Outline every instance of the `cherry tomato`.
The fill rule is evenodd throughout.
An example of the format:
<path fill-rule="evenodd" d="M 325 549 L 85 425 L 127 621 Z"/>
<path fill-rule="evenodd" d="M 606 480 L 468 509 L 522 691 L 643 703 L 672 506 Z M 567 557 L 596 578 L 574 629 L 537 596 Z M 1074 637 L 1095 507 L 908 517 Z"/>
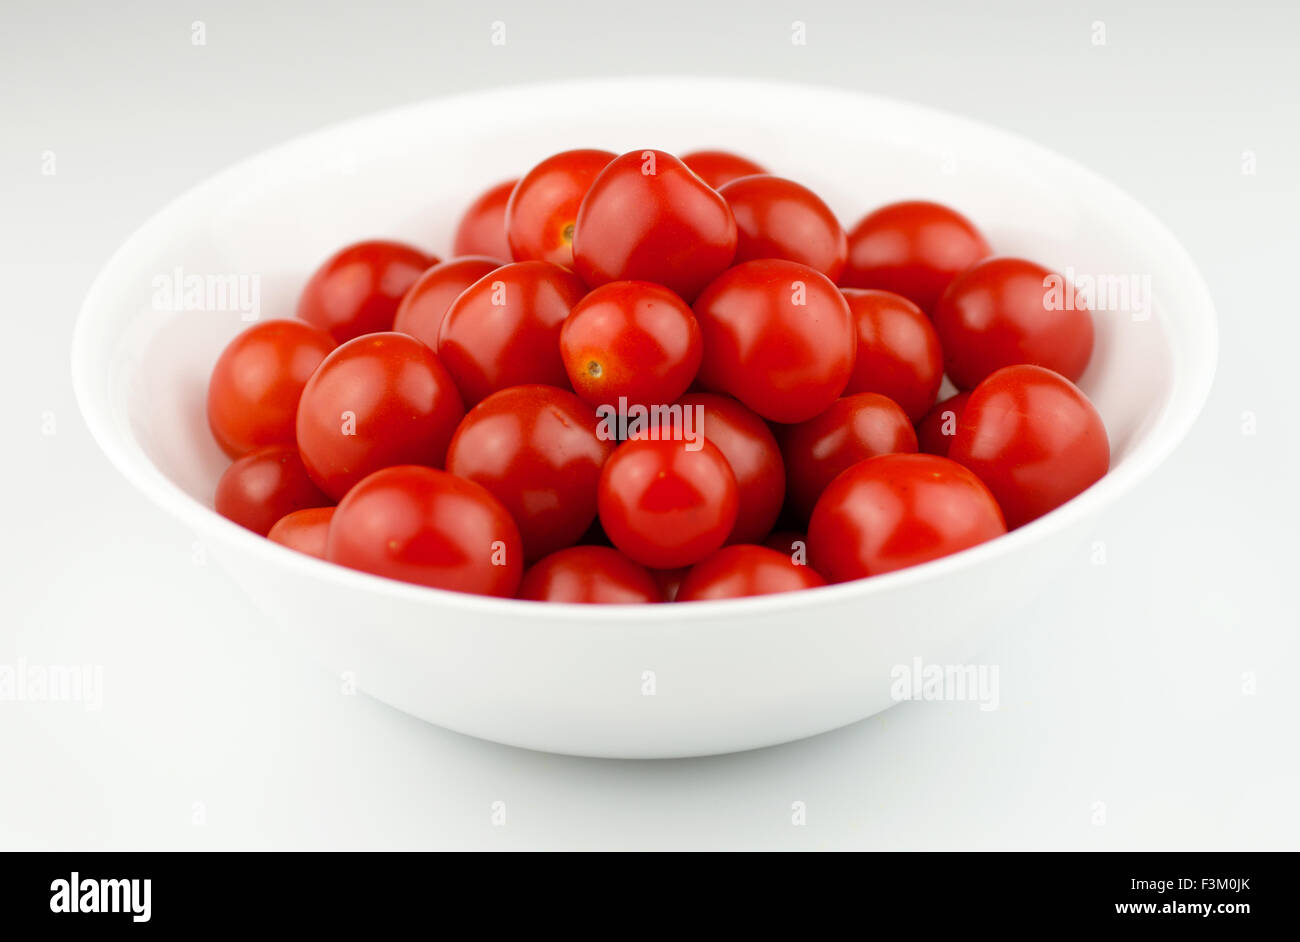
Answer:
<path fill-rule="evenodd" d="M 765 419 L 786 423 L 805 421 L 827 408 L 843 391 L 852 372 L 856 348 L 856 331 L 848 304 L 831 280 L 816 270 L 789 260 L 768 259 L 745 262 L 727 271 L 707 287 L 693 306 L 703 334 L 705 355 L 698 378 L 706 388 L 729 393 Z"/>
<path fill-rule="evenodd" d="M 336 509 L 331 506 L 308 508 L 294 511 L 280 518 L 271 528 L 267 534 L 269 539 L 292 549 L 321 559 L 325 559 L 329 525 Z"/>
<path fill-rule="evenodd" d="M 1090 312 L 1062 277 L 1033 262 L 1017 258 L 997 257 L 980 262 L 954 278 L 934 309 L 934 324 L 943 347 L 947 375 L 958 388 L 969 389 L 1001 367 L 1025 363 L 1046 367 L 1075 382 L 1082 374 L 1093 352 L 1094 330 Z"/>
<path fill-rule="evenodd" d="M 483 277 L 503 266 L 505 262 L 484 256 L 465 256 L 444 261 L 427 270 L 404 295 L 395 314 L 393 330 L 410 335 L 420 340 L 432 349 L 436 349 L 440 326 L 450 306 L 462 292 Z"/>
<path fill-rule="evenodd" d="M 894 400 L 914 422 L 920 420 L 934 403 L 943 379 L 943 352 L 935 329 L 921 309 L 900 295 L 882 291 L 858 289 L 842 289 L 857 326 L 857 356 L 853 372 L 845 393 L 875 392 Z"/>
<path fill-rule="evenodd" d="M 507 238 L 515 260 L 541 260 L 569 268 L 573 267 L 573 237 L 579 206 L 594 180 L 616 155 L 604 150 L 583 149 L 562 152 L 545 159 L 526 174 L 514 189 L 507 206 L 505 220 Z"/>
<path fill-rule="evenodd" d="M 832 211 L 815 193 L 794 181 L 764 174 L 736 178 L 717 190 L 726 200 L 734 215 L 738 231 L 738 240 L 735 263 L 761 258 L 780 258 L 799 262 L 820 271 L 833 281 L 839 278 L 847 258 L 847 241 L 846 234 Z"/>
<path fill-rule="evenodd" d="M 446 470 L 483 485 L 510 511 L 519 527 L 527 560 L 534 560 L 577 542 L 595 519 L 597 487 L 603 465 L 614 449 L 614 442 L 598 438 L 596 411 L 568 391 L 541 385 L 515 386 L 493 393 L 469 411 L 453 437 L 447 453 Z"/>
<path fill-rule="evenodd" d="M 650 405 L 673 402 L 692 384 L 703 356 L 701 334 L 693 312 L 678 296 L 664 287 L 646 282 L 622 281 L 606 284 L 590 292 L 573 307 L 562 327 L 559 342 L 565 369 L 576 393 L 593 406 L 618 405 L 621 396 L 630 404 Z"/>
<path fill-rule="evenodd" d="M 996 497 L 1010 527 L 1014 528 L 1034 520 L 1075 496 L 1100 479 L 1109 469 L 1109 447 L 1107 434 L 1100 415 L 1084 394 L 1065 377 L 1044 368 L 1031 365 L 1016 365 L 997 370 L 976 387 L 965 404 L 948 455 L 978 475 Z"/>
<path fill-rule="evenodd" d="M 728 543 L 751 543 L 760 539 L 770 531 L 781 510 L 786 488 L 786 476 L 778 443 L 766 423 L 741 403 L 729 397 L 704 393 L 690 393 L 679 400 L 683 409 L 703 409 L 703 436 L 720 450 L 735 475 L 738 489 L 738 510 L 736 520 L 728 539 Z"/>
<path fill-rule="evenodd" d="M 260 447 L 273 444 L 295 444 L 295 417 L 303 387 L 319 364 L 336 345 L 327 333 L 297 321 L 273 320 L 254 325 L 236 336 L 224 350 L 214 366 L 208 388 L 206 408 L 210 428 L 219 445 L 230 457 L 238 457 Z"/>
<path fill-rule="evenodd" d="M 808 566 L 795 564 L 790 556 L 764 546 L 739 544 L 725 547 L 693 566 L 683 580 L 676 597 L 677 602 L 714 600 L 773 594 L 823 586 L 826 581 Z"/>
<path fill-rule="evenodd" d="M 406 292 L 429 267 L 438 263 L 438 258 L 401 242 L 375 240 L 353 244 L 339 251 L 324 262 L 310 278 L 298 301 L 297 317 L 329 333 L 338 344 L 363 334 L 391 330 L 399 303 Z"/>
<path fill-rule="evenodd" d="M 663 593 L 650 572 L 615 549 L 598 546 L 574 546 L 551 554 L 540 560 L 526 571 L 517 597 L 530 600 L 573 603 L 620 604 L 655 603 L 664 601 Z"/>
<path fill-rule="evenodd" d="M 308 471 L 323 491 L 339 499 L 364 476 L 390 465 L 417 463 L 441 467 L 452 434 L 464 414 L 462 402 L 450 375 L 428 347 L 406 334 L 387 332 L 362 336 L 339 347 L 324 360 L 303 390 L 296 422 L 298 447 Z"/>
<path fill-rule="evenodd" d="M 965 405 L 970 396 L 970 392 L 962 392 L 943 400 L 935 405 L 916 426 L 919 452 L 948 457 L 950 446 L 958 428 Z"/>
<path fill-rule="evenodd" d="M 568 379 L 559 349 L 560 330 L 567 315 L 586 291 L 580 279 L 570 271 L 545 261 L 524 261 L 503 266 L 467 288 L 448 309 L 440 329 L 437 353 L 455 380 L 467 404 L 476 403 L 497 390 L 516 385 L 537 383 L 567 388 Z"/>
<path fill-rule="evenodd" d="M 674 156 L 661 151 L 646 150 L 627 153 L 610 162 L 592 184 L 579 209 L 573 245 L 575 270 L 591 288 L 620 279 L 648 281 L 663 285 L 689 302 L 729 265 L 735 254 L 737 239 L 736 223 L 725 200 Z"/>
<path fill-rule="evenodd" d="M 767 170 L 758 164 L 742 156 L 722 150 L 702 150 L 683 155 L 680 159 L 712 188 L 717 189 L 734 179 L 755 174 L 766 174 Z"/>
<path fill-rule="evenodd" d="M 693 564 L 722 546 L 735 524 L 738 502 L 735 476 L 719 449 L 708 441 L 698 442 L 699 448 L 691 451 L 683 441 L 641 439 L 624 442 L 606 463 L 599 485 L 598 505 L 601 524 L 615 546 L 638 563 L 657 569 L 669 569 Z"/>
<path fill-rule="evenodd" d="M 842 582 L 888 572 L 933 560 L 986 541 L 1007 532 L 1000 510 L 988 488 L 971 471 L 944 457 L 915 454 L 890 454 L 861 461 L 842 473 L 827 487 L 813 511 L 808 534 L 810 562 L 830 582 Z"/>
<path fill-rule="evenodd" d="M 453 256 L 479 255 L 508 260 L 512 257 L 506 233 L 505 218 L 508 201 L 519 180 L 509 180 L 492 187 L 479 196 L 466 210 L 459 223 L 453 239 Z"/>
<path fill-rule="evenodd" d="M 840 472 L 862 460 L 884 454 L 917 452 L 917 440 L 915 432 L 905 413 L 892 400 L 875 393 L 860 393 L 837 400 L 823 413 L 805 422 L 784 427 L 781 436 L 781 446 L 788 482 L 787 486 L 791 508 L 806 520 L 824 489 Z"/>
<path fill-rule="evenodd" d="M 990 253 L 989 245 L 970 220 L 948 207 L 933 202 L 907 201 L 883 206 L 863 218 L 848 234 L 848 261 L 840 281 L 846 287 L 880 289 L 903 295 L 930 315 L 941 294 L 953 277 Z"/>
<path fill-rule="evenodd" d="M 261 535 L 265 536 L 278 520 L 293 511 L 332 504 L 331 499 L 317 488 L 308 475 L 296 449 L 291 445 L 273 445 L 258 449 L 238 459 L 225 470 L 218 482 L 213 505 L 219 514 Z"/>
<path fill-rule="evenodd" d="M 494 596 L 513 597 L 519 585 L 524 565 L 519 531 L 505 508 L 482 486 L 444 471 L 421 466 L 401 465 L 376 471 L 357 484 L 340 503 L 330 526 L 326 555 L 329 561 L 389 578 L 444 589 Z"/>

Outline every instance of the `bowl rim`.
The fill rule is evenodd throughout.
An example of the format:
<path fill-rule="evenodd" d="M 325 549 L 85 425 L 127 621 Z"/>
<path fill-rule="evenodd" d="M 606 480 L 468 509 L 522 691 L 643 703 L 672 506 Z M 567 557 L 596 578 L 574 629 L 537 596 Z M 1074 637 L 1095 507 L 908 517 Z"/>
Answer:
<path fill-rule="evenodd" d="M 116 469 L 154 504 L 172 514 L 196 532 L 253 555 L 265 566 L 286 566 L 308 578 L 321 579 L 397 601 L 434 605 L 470 616 L 512 616 L 593 625 L 615 620 L 655 626 L 689 617 L 767 615 L 857 600 L 935 579 L 1012 553 L 1052 532 L 1070 528 L 1146 478 L 1184 439 L 1208 398 L 1218 364 L 1218 329 L 1212 294 L 1188 252 L 1174 234 L 1140 202 L 1101 175 L 1032 140 L 975 119 L 892 97 L 821 84 L 716 76 L 644 75 L 505 85 L 411 102 L 310 130 L 243 159 L 192 186 L 147 219 L 109 257 L 92 282 L 77 316 L 71 351 L 72 378 L 77 403 L 92 436 Z M 1115 468 L 1088 489 L 1037 520 L 977 546 L 915 566 L 846 583 L 772 595 L 688 603 L 685 611 L 676 605 L 547 603 L 478 595 L 407 583 L 337 565 L 278 545 L 226 519 L 176 485 L 151 460 L 108 395 L 114 341 L 96 346 L 96 328 L 114 304 L 116 275 L 136 259 L 147 258 L 167 231 L 190 216 L 189 209 L 252 171 L 261 163 L 320 146 L 332 137 L 346 137 L 367 126 L 399 121 L 429 110 L 483 107 L 494 99 L 534 95 L 567 100 L 593 83 L 625 94 L 686 92 L 726 97 L 744 94 L 811 95 L 839 99 L 840 104 L 947 124 L 992 139 L 1071 174 L 1127 204 L 1147 233 L 1161 243 L 1160 253 L 1198 304 L 1184 314 L 1200 322 L 1199 358 L 1175 358 L 1168 393 L 1149 430 Z"/>

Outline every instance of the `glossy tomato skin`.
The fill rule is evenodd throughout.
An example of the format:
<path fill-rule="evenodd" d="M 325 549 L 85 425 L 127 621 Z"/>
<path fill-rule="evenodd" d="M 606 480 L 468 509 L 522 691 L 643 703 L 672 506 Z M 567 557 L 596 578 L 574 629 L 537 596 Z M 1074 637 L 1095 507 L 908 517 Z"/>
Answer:
<path fill-rule="evenodd" d="M 826 489 L 813 511 L 808 534 L 810 562 L 828 581 L 838 583 L 888 572 L 936 559 L 976 545 L 1007 532 L 998 504 L 979 478 L 961 465 L 942 457 L 917 454 L 892 454 L 864 460 L 844 471 Z"/>
<path fill-rule="evenodd" d="M 1078 380 L 1089 362 L 1094 342 L 1092 315 L 1063 277 L 1033 262 L 1019 258 L 1000 257 L 983 260 L 955 278 L 942 295 L 934 312 L 934 325 L 944 349 L 946 374 L 958 388 L 971 389 L 992 372 L 1005 366 L 1027 363 L 1053 370 L 1072 382 Z"/>
<path fill-rule="evenodd" d="M 336 344 L 328 333 L 298 321 L 272 320 L 254 325 L 237 335 L 223 351 L 215 365 L 209 382 L 206 405 L 209 426 L 218 443 L 229 456 L 237 458 L 257 448 L 275 444 L 293 445 L 295 438 L 295 417 L 302 390 L 315 369 Z"/>
<path fill-rule="evenodd" d="M 978 475 L 998 499 L 1009 527 L 1015 528 L 1032 521 L 1069 500 L 1103 477 L 1109 468 L 1109 444 L 1102 418 L 1086 396 L 1066 378 L 1042 367 L 1021 364 L 996 371 L 975 388 L 964 408 L 948 455 Z"/>
<path fill-rule="evenodd" d="M 307 473 L 294 446 L 274 445 L 258 449 L 243 456 L 229 466 L 218 481 L 213 505 L 219 514 L 265 537 L 275 523 L 287 514 L 302 509 L 329 505 L 333 501 L 316 486 Z"/>
<path fill-rule="evenodd" d="M 406 292 L 428 268 L 438 263 L 438 258 L 410 245 L 389 240 L 370 240 L 347 246 L 326 260 L 311 277 L 299 298 L 297 309 L 298 318 L 329 333 L 338 344 L 364 334 L 391 330 L 399 303 Z"/>
<path fill-rule="evenodd" d="M 789 501 L 793 510 L 806 520 L 825 488 L 838 474 L 859 461 L 885 454 L 917 452 L 917 436 L 906 415 L 895 402 L 876 393 L 860 393 L 836 400 L 826 411 L 808 421 L 782 428 L 781 445 L 787 476 Z"/>
<path fill-rule="evenodd" d="M 849 305 L 830 279 L 808 266 L 786 260 L 767 259 L 746 262 L 729 269 L 706 288 L 693 306 L 704 337 L 704 358 L 698 378 L 706 389 L 729 393 L 765 419 L 785 423 L 802 422 L 822 412 L 844 391 L 852 372 L 858 338 Z"/>
<path fill-rule="evenodd" d="M 875 392 L 894 400 L 914 422 L 919 421 L 934 403 L 943 380 L 943 351 L 935 328 L 921 309 L 904 297 L 890 292 L 862 289 L 843 289 L 857 328 L 857 353 L 854 370 L 844 393 Z"/>
<path fill-rule="evenodd" d="M 604 463 L 613 452 L 615 442 L 601 439 L 597 433 L 598 419 L 594 409 L 566 390 L 540 385 L 515 386 L 493 393 L 469 411 L 453 437 L 447 453 L 446 470 L 483 485 L 509 510 L 519 527 L 527 560 L 532 561 L 576 543 L 595 520 L 597 488 Z"/>
<path fill-rule="evenodd" d="M 394 318 L 393 330 L 410 335 L 436 350 L 439 330 L 448 309 L 462 292 L 480 279 L 504 265 L 504 261 L 484 256 L 466 256 L 449 259 L 428 269 L 403 296 Z"/>
<path fill-rule="evenodd" d="M 988 243 L 970 220 L 954 210 L 940 204 L 922 201 L 905 201 L 884 206 L 868 214 L 848 233 L 848 260 L 839 282 L 846 287 L 878 289 L 903 295 L 930 315 L 943 291 L 956 275 L 991 253 Z"/>
<path fill-rule="evenodd" d="M 767 174 L 767 170 L 755 162 L 743 156 L 722 150 L 701 150 L 682 155 L 680 159 L 696 174 L 715 190 L 735 179 L 756 174 Z"/>
<path fill-rule="evenodd" d="M 725 547 L 693 566 L 681 583 L 676 598 L 677 602 L 718 600 L 781 593 L 826 585 L 825 580 L 808 566 L 796 564 L 790 556 L 764 546 L 739 544 Z"/>
<path fill-rule="evenodd" d="M 560 350 L 569 381 L 579 396 L 594 407 L 609 404 L 617 407 L 622 396 L 631 404 L 649 405 L 672 403 L 686 391 L 697 374 L 702 356 L 702 338 L 693 310 L 670 290 L 648 282 L 618 281 L 594 289 L 574 305 L 560 331 Z"/>
<path fill-rule="evenodd" d="M 484 487 L 444 471 L 421 466 L 401 465 L 376 471 L 357 484 L 339 504 L 329 530 L 326 557 L 331 562 L 394 579 L 443 589 L 510 598 L 517 592 L 524 564 L 519 530 L 504 507 Z"/>
<path fill-rule="evenodd" d="M 765 258 L 782 258 L 802 263 L 821 272 L 833 281 L 839 278 L 847 259 L 847 237 L 838 220 L 828 206 L 811 190 L 791 180 L 763 174 L 734 179 L 717 190 L 726 200 L 734 215 L 738 231 L 738 242 L 734 263 Z"/>
<path fill-rule="evenodd" d="M 512 256 L 506 233 L 505 217 L 509 199 L 518 181 L 513 179 L 493 186 L 483 193 L 466 209 L 459 222 L 453 238 L 453 256 L 480 255 L 510 261 Z"/>
<path fill-rule="evenodd" d="M 674 156 L 661 151 L 644 150 L 627 153 L 610 162 L 591 185 L 579 208 L 573 246 L 575 271 L 593 288 L 612 281 L 649 281 L 667 287 L 688 302 L 729 266 L 736 252 L 737 237 L 736 222 L 725 200 Z"/>
<path fill-rule="evenodd" d="M 656 569 L 670 569 L 693 564 L 722 546 L 735 524 L 738 502 L 734 473 L 718 448 L 705 439 L 698 450 L 689 450 L 684 441 L 640 439 L 623 442 L 606 464 L 599 484 L 598 505 L 602 527 L 616 547 L 638 563 Z"/>
<path fill-rule="evenodd" d="M 945 399 L 935 405 L 916 425 L 919 450 L 924 453 L 947 457 L 951 444 L 959 426 L 966 402 L 970 399 L 970 392 L 961 392 Z"/>
<path fill-rule="evenodd" d="M 325 359 L 305 387 L 299 406 L 296 426 L 298 446 L 307 470 L 323 491 L 340 500 L 361 478 L 382 468 L 400 464 L 442 465 L 451 436 L 464 414 L 463 404 L 450 375 L 427 346 L 406 334 L 387 332 L 362 336 L 337 348 Z"/>
<path fill-rule="evenodd" d="M 526 261 L 505 265 L 474 283 L 455 300 L 447 312 L 440 329 L 437 351 L 468 404 L 476 403 L 497 390 L 524 384 L 541 384 L 567 388 L 568 379 L 558 346 L 561 328 L 570 311 L 586 292 L 582 281 L 570 271 L 545 261 Z"/>
<path fill-rule="evenodd" d="M 786 491 L 786 475 L 778 443 L 767 423 L 745 406 L 731 397 L 706 393 L 690 393 L 680 399 L 681 406 L 703 416 L 703 436 L 721 451 L 737 480 L 738 510 L 735 524 L 727 539 L 728 543 L 753 543 L 767 535 L 780 513 Z"/>
<path fill-rule="evenodd" d="M 280 518 L 271 528 L 267 534 L 268 539 L 295 550 L 321 559 L 325 558 L 329 526 L 335 511 L 335 506 L 307 508 L 291 512 Z"/>
<path fill-rule="evenodd" d="M 517 596 L 521 599 L 569 603 L 600 604 L 623 604 L 656 603 L 664 601 L 663 593 L 649 571 L 615 549 L 599 546 L 574 546 L 551 554 L 538 561 L 526 571 Z"/>
<path fill-rule="evenodd" d="M 505 222 L 508 241 L 515 261 L 540 260 L 569 268 L 573 267 L 573 238 L 579 206 L 595 179 L 616 155 L 604 150 L 580 149 L 559 153 L 547 158 L 530 170 L 513 190 L 507 206 Z"/>

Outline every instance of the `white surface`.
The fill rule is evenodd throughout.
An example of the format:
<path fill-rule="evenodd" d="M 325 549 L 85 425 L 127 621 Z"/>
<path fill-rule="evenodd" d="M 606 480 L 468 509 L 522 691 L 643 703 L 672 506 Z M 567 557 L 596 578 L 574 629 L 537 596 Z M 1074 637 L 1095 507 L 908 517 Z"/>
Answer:
<path fill-rule="evenodd" d="M 1205 401 L 1215 369 L 1217 333 L 1209 292 L 1185 251 L 1142 207 L 1096 176 L 1022 139 L 918 106 L 813 86 L 695 78 L 553 83 L 433 100 L 308 136 L 241 164 L 185 195 L 132 235 L 97 278 L 83 306 L 73 344 L 73 379 L 82 416 L 115 465 L 153 501 L 191 527 L 257 605 L 330 671 L 354 675 L 361 690 L 423 719 L 497 742 L 574 755 L 620 758 L 678 758 L 770 746 L 844 726 L 891 706 L 896 665 L 960 664 L 981 653 L 987 629 L 1004 615 L 1006 595 L 1032 600 L 1077 554 L 1098 514 L 1145 479 L 1181 441 Z M 258 278 L 259 293 L 272 308 L 293 299 L 321 258 L 365 232 L 444 246 L 465 195 L 451 180 L 492 181 L 509 175 L 522 154 L 541 158 L 579 139 L 626 151 L 640 141 L 696 139 L 767 156 L 781 172 L 812 183 L 843 213 L 882 204 L 900 192 L 929 193 L 976 217 L 1000 252 L 1033 256 L 1063 272 L 1142 273 L 1152 286 L 1150 298 L 1097 298 L 1095 351 L 1080 384 L 1103 416 L 1112 443 L 1111 470 L 1102 481 L 1058 511 L 1004 538 L 922 567 L 813 592 L 677 608 L 538 605 L 410 588 L 288 552 L 210 513 L 211 495 L 227 462 L 205 427 L 206 380 L 221 350 L 246 325 L 233 298 L 162 311 L 151 286 L 181 273 Z M 803 110 L 813 129 L 790 140 L 781 114 Z M 708 100 L 726 100 L 737 131 L 718 130 Z M 594 122 L 555 104 L 577 98 L 604 117 Z M 962 173 L 943 173 L 944 148 L 964 156 Z"/>
<path fill-rule="evenodd" d="M 648 22 L 554 8 L 505 12 L 507 46 L 492 47 L 484 15 L 470 11 L 285 13 L 269 23 L 245 10 L 207 19 L 208 46 L 190 46 L 190 16 L 141 7 L 125 17 L 102 10 L 7 24 L 1 39 L 6 85 L 20 90 L 4 99 L 4 280 L 12 334 L 0 382 L 12 406 L 3 566 L 9 608 L 0 635 L 1 662 L 104 664 L 105 707 L 91 714 L 72 704 L 0 703 L 0 746 L 14 771 L 0 785 L 0 841 L 6 846 L 292 846 L 1293 847 L 1297 844 L 1296 645 L 1294 439 L 1286 396 L 1298 333 L 1286 284 L 1297 249 L 1297 129 L 1286 117 L 1300 74 L 1286 46 L 1298 23 L 1295 11 L 1238 5 L 1170 13 L 1041 12 L 1034 4 L 844 12 L 807 4 L 808 47 L 792 47 L 788 11 L 664 15 Z M 237 158 L 316 125 L 455 88 L 561 75 L 668 70 L 757 73 L 871 89 L 970 114 L 1027 135 L 1106 174 L 1151 207 L 1190 248 L 1215 292 L 1223 328 L 1220 376 L 1205 416 L 1169 466 L 1094 524 L 1108 563 L 1095 567 L 1086 552 L 1045 602 L 1008 612 L 1002 638 L 981 660 L 1001 666 L 1001 710 L 981 713 L 973 704 L 906 704 L 852 728 L 791 746 L 725 758 L 648 764 L 564 759 L 493 746 L 431 728 L 362 697 L 339 695 L 339 681 L 284 655 L 233 586 L 192 552 L 193 536 L 140 500 L 97 454 L 76 417 L 65 366 L 73 313 L 95 269 L 131 228 L 187 185 Z M 791 802 L 807 802 L 808 826 L 791 827 Z M 1094 19 L 1106 20 L 1107 46 L 1090 44 Z M 58 174 L 41 175 L 42 151 L 54 150 Z M 492 826 L 494 801 L 506 801 L 506 826 Z M 1257 174 L 1242 174 L 1243 150 L 1257 154 Z"/>

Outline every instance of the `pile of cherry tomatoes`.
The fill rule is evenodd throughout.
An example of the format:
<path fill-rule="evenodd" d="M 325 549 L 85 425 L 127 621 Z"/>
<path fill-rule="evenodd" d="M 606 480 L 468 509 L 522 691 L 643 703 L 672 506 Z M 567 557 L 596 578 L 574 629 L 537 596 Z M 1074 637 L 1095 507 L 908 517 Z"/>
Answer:
<path fill-rule="evenodd" d="M 913 201 L 883 205 L 847 232 L 816 193 L 732 153 L 574 150 L 548 157 L 522 177 L 487 190 L 464 214 L 446 262 L 406 243 L 370 240 L 347 246 L 321 264 L 302 290 L 295 318 L 260 322 L 234 338 L 215 365 L 206 402 L 211 432 L 234 461 L 218 482 L 214 507 L 226 517 L 291 548 L 370 573 L 444 589 L 545 601 L 620 603 L 722 599 L 807 588 L 880 574 L 957 552 L 1036 519 L 1087 488 L 1109 470 L 1109 444 L 1100 416 L 1076 385 L 1094 348 L 1092 315 L 1073 295 L 1062 305 L 1061 278 L 1030 260 L 997 256 L 970 220 L 941 204 Z M 959 393 L 936 403 L 945 373 Z"/>

